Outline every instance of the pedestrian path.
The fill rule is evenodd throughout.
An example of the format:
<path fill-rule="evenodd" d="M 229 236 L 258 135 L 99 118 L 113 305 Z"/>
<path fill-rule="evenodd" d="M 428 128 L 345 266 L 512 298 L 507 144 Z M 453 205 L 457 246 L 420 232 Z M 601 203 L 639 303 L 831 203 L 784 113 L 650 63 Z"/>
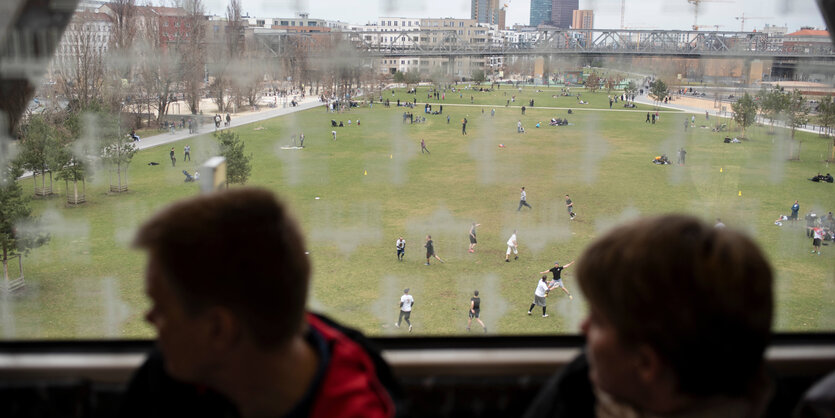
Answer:
<path fill-rule="evenodd" d="M 294 107 L 278 108 L 236 116 L 231 119 L 230 127 L 236 127 L 273 118 L 304 110 L 310 109 L 322 105 L 317 97 L 307 97 Z M 187 129 L 181 129 L 173 134 L 169 133 L 163 133 L 143 138 L 135 144 L 140 150 L 154 147 L 194 137 L 215 131 L 215 127 L 213 123 L 207 123 L 199 126 L 197 133 L 190 134 Z"/>
<path fill-rule="evenodd" d="M 500 104 L 477 104 L 455 103 L 417 101 L 413 108 L 417 108 L 427 104 L 433 106 L 462 107 L 484 108 L 488 109 L 493 108 L 498 109 L 520 109 L 524 106 L 528 110 L 542 109 L 551 110 L 572 110 L 572 112 L 581 111 L 621 112 L 630 112 L 645 113 L 647 110 L 624 108 L 625 109 L 615 108 L 611 109 L 607 108 L 587 108 L 579 104 L 577 106 L 565 107 L 542 106 L 538 105 L 532 107 L 522 104 L 508 106 Z M 670 110 L 662 110 L 663 113 L 681 113 L 677 108 Z M 405 108 L 407 106 L 400 106 Z M 651 105 L 652 103 L 647 103 Z"/>
<path fill-rule="evenodd" d="M 296 107 L 283 107 L 239 115 L 232 118 L 230 123 L 230 127 L 236 127 L 277 117 L 300 111 L 310 109 L 322 105 L 318 97 L 314 96 L 303 98 Z M 168 132 L 146 137 L 135 143 L 138 149 L 141 150 L 155 147 L 213 132 L 215 129 L 214 123 L 200 124 L 197 133 L 188 133 L 188 129 L 181 129 L 172 134 Z M 26 171 L 18 179 L 25 179 L 32 176 L 32 172 Z"/>
<path fill-rule="evenodd" d="M 704 115 L 707 109 L 699 107 L 675 104 L 671 103 L 663 104 L 657 104 L 647 96 L 636 96 L 635 101 L 638 103 L 676 110 L 700 115 Z M 797 128 L 797 131 L 801 131 L 811 133 L 820 133 L 820 127 L 812 124 L 808 124 L 803 127 Z M 767 119 L 760 115 L 757 118 L 757 123 L 765 125 L 770 125 L 771 122 Z M 783 122 L 776 121 L 774 126 L 778 127 L 789 128 Z M 713 116 L 720 117 L 715 111 L 714 112 L 710 112 Z M 730 119 L 733 112 L 728 112 L 728 116 L 724 116 Z"/>

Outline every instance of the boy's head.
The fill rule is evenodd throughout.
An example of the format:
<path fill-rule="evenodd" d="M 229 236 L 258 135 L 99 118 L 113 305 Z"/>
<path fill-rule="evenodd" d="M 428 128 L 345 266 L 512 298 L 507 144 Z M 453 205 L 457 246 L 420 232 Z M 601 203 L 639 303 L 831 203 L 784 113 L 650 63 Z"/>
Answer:
<path fill-rule="evenodd" d="M 772 271 L 762 252 L 750 238 L 729 229 L 711 227 L 692 217 L 672 215 L 644 219 L 616 228 L 590 245 L 578 261 L 577 274 L 578 282 L 590 305 L 590 314 L 583 324 L 583 330 L 587 337 L 591 379 L 598 387 L 622 399 L 639 403 L 642 394 L 665 375 L 678 393 L 699 396 L 741 394 L 762 367 L 764 349 L 769 339 L 773 310 Z"/>

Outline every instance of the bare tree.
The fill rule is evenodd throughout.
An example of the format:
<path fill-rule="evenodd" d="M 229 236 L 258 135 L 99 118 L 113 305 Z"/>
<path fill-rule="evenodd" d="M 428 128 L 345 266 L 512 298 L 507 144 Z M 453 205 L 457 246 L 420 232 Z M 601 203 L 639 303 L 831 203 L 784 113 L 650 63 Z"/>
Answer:
<path fill-rule="evenodd" d="M 198 114 L 199 109 L 205 70 L 205 42 L 206 36 L 204 24 L 205 18 L 205 10 L 202 0 L 183 0 L 183 7 L 186 11 L 184 22 L 186 26 L 185 38 L 179 46 L 181 58 L 180 65 L 180 75 L 183 85 L 183 89 L 186 102 L 192 114 Z"/>
<path fill-rule="evenodd" d="M 244 27 L 242 19 L 241 4 L 241 0 L 229 0 L 226 10 L 226 31 L 225 35 L 227 52 L 229 57 L 236 58 L 243 55 L 245 45 L 244 38 Z"/>
<path fill-rule="evenodd" d="M 234 104 L 236 109 L 240 108 L 245 98 L 252 95 L 247 94 L 254 81 L 258 79 L 258 74 L 253 73 L 263 69 L 255 67 L 255 63 L 247 59 L 243 59 L 246 55 L 246 46 L 244 33 L 245 27 L 241 15 L 241 0 L 230 0 L 226 10 L 227 23 L 225 36 L 227 53 L 230 60 L 228 61 L 232 66 L 233 72 L 238 73 L 230 77 L 231 98 L 230 99 Z M 263 79 L 263 71 L 260 78 Z M 227 73 L 230 71 L 223 71 Z"/>
<path fill-rule="evenodd" d="M 142 90 L 142 94 L 146 101 L 149 117 L 152 110 L 156 113 L 155 117 L 157 124 L 166 115 L 176 86 L 177 70 L 179 66 L 179 57 L 173 52 L 162 44 L 162 39 L 159 34 L 160 26 L 160 16 L 153 15 L 146 18 L 144 27 L 140 34 L 140 39 L 136 48 L 138 59 L 137 63 L 139 84 Z"/>
<path fill-rule="evenodd" d="M 131 51 L 138 29 L 137 8 L 135 4 L 135 0 L 111 0 L 108 6 L 111 11 L 110 15 L 113 20 L 113 23 L 110 35 L 110 49 L 109 51 L 111 67 L 119 78 L 129 78 L 132 68 L 132 56 Z"/>
<path fill-rule="evenodd" d="M 64 48 L 67 48 L 64 57 L 54 63 L 56 76 L 59 89 L 72 105 L 84 109 L 88 107 L 101 96 L 104 80 L 103 47 L 98 39 L 95 31 L 91 29 L 95 24 L 94 14 L 87 12 L 80 12 L 74 16 L 64 36 Z"/>

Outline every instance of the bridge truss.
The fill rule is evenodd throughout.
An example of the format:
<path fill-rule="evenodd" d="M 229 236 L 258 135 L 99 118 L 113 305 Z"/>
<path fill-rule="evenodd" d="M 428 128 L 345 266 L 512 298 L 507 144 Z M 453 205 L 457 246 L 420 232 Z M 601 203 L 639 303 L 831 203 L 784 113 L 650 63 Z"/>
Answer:
<path fill-rule="evenodd" d="M 529 55 L 600 55 L 641 56 L 673 56 L 697 58 L 774 58 L 798 60 L 835 61 L 835 51 L 831 45 L 824 47 L 800 47 L 784 45 L 780 39 L 761 32 L 597 29 L 591 30 L 574 30 L 546 29 L 526 33 L 525 40 L 481 38 L 479 43 L 460 35 L 457 30 L 423 30 L 414 31 L 386 32 L 366 32 L 360 31 L 321 33 L 286 33 L 261 36 L 261 42 L 279 56 L 287 43 L 294 42 L 300 45 L 299 38 L 308 38 L 309 53 L 316 54 L 316 46 L 350 43 L 354 48 L 370 57 L 438 57 L 466 56 Z M 379 42 L 382 36 L 386 37 L 389 42 Z"/>

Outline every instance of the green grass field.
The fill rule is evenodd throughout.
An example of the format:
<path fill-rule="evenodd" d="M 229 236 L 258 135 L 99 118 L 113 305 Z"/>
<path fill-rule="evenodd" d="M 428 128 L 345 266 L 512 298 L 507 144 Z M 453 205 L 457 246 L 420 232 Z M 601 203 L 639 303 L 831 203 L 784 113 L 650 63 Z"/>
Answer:
<path fill-rule="evenodd" d="M 646 124 L 644 111 L 609 111 L 605 93 L 581 93 L 591 104 L 580 109 L 573 98 L 550 99 L 551 93 L 528 88 L 518 93 L 517 106 L 535 96 L 536 105 L 522 116 L 519 107 L 506 108 L 504 92 L 478 93 L 475 103 L 489 106 L 444 106 L 444 116 L 424 115 L 420 104 L 412 112 L 427 119 L 426 124 L 402 124 L 403 108 L 365 107 L 334 115 L 319 108 L 237 128 L 254 160 L 250 184 L 269 188 L 288 201 L 305 230 L 315 270 L 309 306 L 374 335 L 407 335 L 405 329 L 394 329 L 402 288 L 409 287 L 417 302 L 412 317 L 416 335 L 465 335 L 466 313 L 472 289 L 481 290 L 483 318 L 492 333 L 513 334 L 575 333 L 586 309 L 571 267 L 564 272 L 566 286 L 576 295 L 572 302 L 558 291 L 549 297 L 549 319 L 525 315 L 541 270 L 577 259 L 589 242 L 615 224 L 643 215 L 673 212 L 691 213 L 713 223 L 718 216 L 729 226 L 749 231 L 766 251 L 777 272 L 777 330 L 808 331 L 835 329 L 835 246 L 824 246 L 822 256 L 813 255 L 801 223 L 779 227 L 772 222 L 798 198 L 802 212 L 835 210 L 835 186 L 805 180 L 818 172 L 834 171 L 825 164 L 833 140 L 801 132 L 801 161 L 788 161 L 787 131 L 770 135 L 767 128 L 750 128 L 748 142 L 724 145 L 723 134 L 700 128 L 683 131 L 684 113 L 662 113 L 657 125 Z M 215 139 L 208 135 L 138 152 L 129 170 L 130 192 L 120 195 L 107 195 L 107 174 L 99 173 L 87 190 L 88 204 L 75 208 L 65 208 L 63 197 L 32 201 L 53 241 L 24 258 L 27 288 L 0 301 L 0 336 L 5 339 L 54 338 L 118 338 L 151 337 L 154 333 L 142 320 L 148 303 L 143 292 L 143 254 L 128 247 L 136 227 L 156 210 L 174 200 L 198 193 L 198 185 L 183 182 L 182 169 L 192 171 L 216 152 Z M 520 260 L 504 263 L 505 244 L 513 229 L 519 229 Z M 425 266 L 423 243 L 427 233 L 434 237 L 437 254 L 447 262 Z M 687 149 L 687 166 L 651 164 L 652 158 L 665 152 L 675 162 L 678 148 Z M 191 144 L 193 160 L 171 167 L 167 152 L 173 144 L 180 159 L 185 143 Z M 467 226 L 479 222 L 477 252 L 468 254 Z M 406 261 L 397 262 L 393 243 L 402 234 L 407 241 Z M 306 135 L 305 150 L 282 150 L 299 131 Z M 532 210 L 517 211 L 520 186 L 526 186 Z M 567 192 L 575 202 L 576 220 L 569 221 L 562 199 Z M 547 127 L 550 117 L 567 117 L 571 126 Z M 352 120 L 351 127 L 331 128 L 330 120 Z M 571 107 L 578 110 L 572 115 L 540 106 Z M 419 140 L 424 139 L 432 155 L 420 154 Z M 526 126 L 527 134 L 515 133 L 518 119 Z M 461 121 L 466 116 L 468 136 L 461 135 Z M 220 263 L 224 260 L 187 260 L 196 263 Z M 33 180 L 23 180 L 24 190 L 31 190 Z M 418 90 L 418 103 L 426 98 L 425 90 Z M 400 91 L 393 97 L 413 98 Z"/>

